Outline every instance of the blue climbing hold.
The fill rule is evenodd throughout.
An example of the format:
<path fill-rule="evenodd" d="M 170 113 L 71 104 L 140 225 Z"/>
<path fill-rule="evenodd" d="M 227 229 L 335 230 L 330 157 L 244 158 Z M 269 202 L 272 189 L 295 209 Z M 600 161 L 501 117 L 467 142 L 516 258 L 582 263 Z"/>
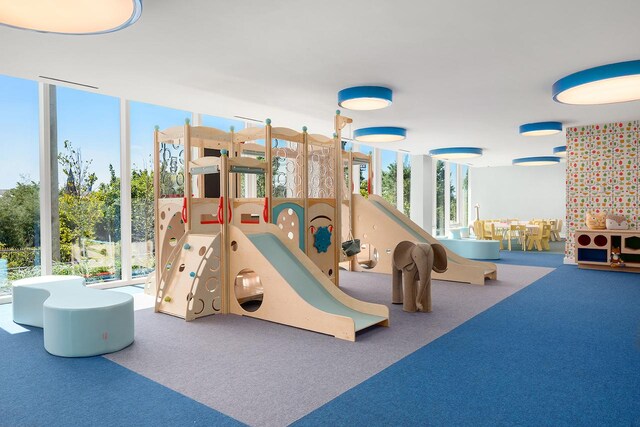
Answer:
<path fill-rule="evenodd" d="M 325 253 L 328 249 L 331 244 L 331 236 L 332 232 L 330 231 L 328 226 L 319 227 L 314 235 L 314 246 L 318 253 Z"/>
<path fill-rule="evenodd" d="M 192 247 L 187 243 L 185 244 L 184 244 L 183 248 L 186 250 L 188 250 Z"/>
<path fill-rule="evenodd" d="M 190 277 L 194 278 L 196 275 L 196 273 L 195 272 L 191 272 L 189 273 Z"/>

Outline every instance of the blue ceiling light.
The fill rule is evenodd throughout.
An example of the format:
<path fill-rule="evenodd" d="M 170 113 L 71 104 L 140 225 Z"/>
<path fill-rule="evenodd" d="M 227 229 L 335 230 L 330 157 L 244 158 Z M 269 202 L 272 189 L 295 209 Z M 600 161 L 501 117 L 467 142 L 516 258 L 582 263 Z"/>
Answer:
<path fill-rule="evenodd" d="M 543 136 L 550 135 L 558 133 L 562 131 L 562 122 L 549 121 L 551 122 L 539 122 L 524 124 L 519 127 L 519 133 L 524 136 Z"/>
<path fill-rule="evenodd" d="M 566 157 L 567 152 L 567 148 L 568 147 L 564 146 L 553 147 L 553 154 L 557 156 L 564 157 Z"/>
<path fill-rule="evenodd" d="M 560 157 L 554 156 L 539 156 L 535 157 L 527 157 L 514 159 L 512 162 L 513 165 L 524 166 L 538 166 L 551 165 L 556 164 L 560 162 Z"/>
<path fill-rule="evenodd" d="M 450 147 L 446 148 L 442 148 L 430 150 L 429 153 L 430 156 L 437 159 L 448 160 L 468 159 L 482 156 L 483 152 L 482 148 L 472 147 Z"/>
<path fill-rule="evenodd" d="M 385 108 L 392 104 L 392 90 L 386 87 L 374 86 L 358 86 L 344 89 L 338 92 L 338 103 L 340 107 L 352 110 L 373 110 Z"/>
<path fill-rule="evenodd" d="M 353 134 L 355 140 L 359 142 L 373 143 L 396 142 L 406 138 L 406 129 L 398 127 L 369 127 L 355 130 Z"/>
<path fill-rule="evenodd" d="M 553 85 L 552 92 L 554 100 L 561 103 L 577 105 L 597 105 L 631 101 L 640 99 L 640 60 L 634 60 L 595 67 L 571 74 L 559 80 Z"/>
<path fill-rule="evenodd" d="M 54 33 L 74 35 L 101 34 L 120 30 L 136 22 L 142 13 L 142 0 L 66 0 L 62 1 L 42 0 L 30 0 L 28 1 L 0 1 L 0 24 L 10 27 L 48 33 Z"/>

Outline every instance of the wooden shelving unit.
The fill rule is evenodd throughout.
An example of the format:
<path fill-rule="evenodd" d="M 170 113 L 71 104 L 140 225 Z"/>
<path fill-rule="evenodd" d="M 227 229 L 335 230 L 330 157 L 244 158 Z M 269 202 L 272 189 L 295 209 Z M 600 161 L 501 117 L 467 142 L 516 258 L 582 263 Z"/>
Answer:
<path fill-rule="evenodd" d="M 640 273 L 640 230 L 576 230 L 575 235 L 575 250 L 576 262 L 580 268 L 634 272 Z M 611 248 L 620 248 L 621 252 L 621 257 L 626 267 L 611 267 Z"/>

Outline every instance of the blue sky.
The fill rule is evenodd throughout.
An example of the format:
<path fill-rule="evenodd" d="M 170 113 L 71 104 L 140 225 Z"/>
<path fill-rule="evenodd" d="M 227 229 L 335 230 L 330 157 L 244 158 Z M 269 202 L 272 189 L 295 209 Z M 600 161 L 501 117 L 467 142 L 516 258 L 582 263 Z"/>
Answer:
<path fill-rule="evenodd" d="M 62 152 L 64 140 L 70 140 L 75 148 L 80 148 L 84 161 L 93 160 L 89 169 L 97 174 L 99 183 L 109 178 L 109 164 L 113 165 L 118 174 L 120 163 L 120 118 L 118 98 L 58 86 L 57 92 L 58 124 L 58 147 Z M 12 188 L 23 177 L 28 180 L 39 181 L 38 143 L 39 137 L 38 84 L 34 81 L 19 79 L 0 75 L 0 127 L 4 131 L 0 140 L 1 160 L 0 189 Z M 191 113 L 150 104 L 130 102 L 131 161 L 134 167 L 144 167 L 152 154 L 154 125 L 158 125 L 160 129 L 183 124 L 186 117 L 191 119 Z M 245 126 L 242 121 L 202 115 L 202 125 L 228 130 L 233 125 L 238 131 Z M 396 152 L 382 150 L 382 165 L 384 169 L 396 160 Z M 368 154 L 372 148 L 367 146 L 360 146 L 360 151 Z M 64 182 L 65 176 L 59 172 L 59 182 Z"/>

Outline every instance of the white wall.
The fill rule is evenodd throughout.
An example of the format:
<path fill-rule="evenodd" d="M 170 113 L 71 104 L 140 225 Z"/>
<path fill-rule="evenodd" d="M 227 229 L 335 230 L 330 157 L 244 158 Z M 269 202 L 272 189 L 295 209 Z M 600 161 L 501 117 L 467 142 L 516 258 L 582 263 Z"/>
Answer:
<path fill-rule="evenodd" d="M 470 211 L 469 218 L 470 224 L 475 218 L 474 206 L 479 203 L 480 209 L 480 219 L 516 218 L 522 220 L 528 220 L 534 218 L 541 218 L 562 219 L 565 223 L 566 211 L 566 164 L 562 163 L 554 166 L 527 167 L 517 166 L 474 168 L 470 168 L 469 184 L 470 188 Z"/>

